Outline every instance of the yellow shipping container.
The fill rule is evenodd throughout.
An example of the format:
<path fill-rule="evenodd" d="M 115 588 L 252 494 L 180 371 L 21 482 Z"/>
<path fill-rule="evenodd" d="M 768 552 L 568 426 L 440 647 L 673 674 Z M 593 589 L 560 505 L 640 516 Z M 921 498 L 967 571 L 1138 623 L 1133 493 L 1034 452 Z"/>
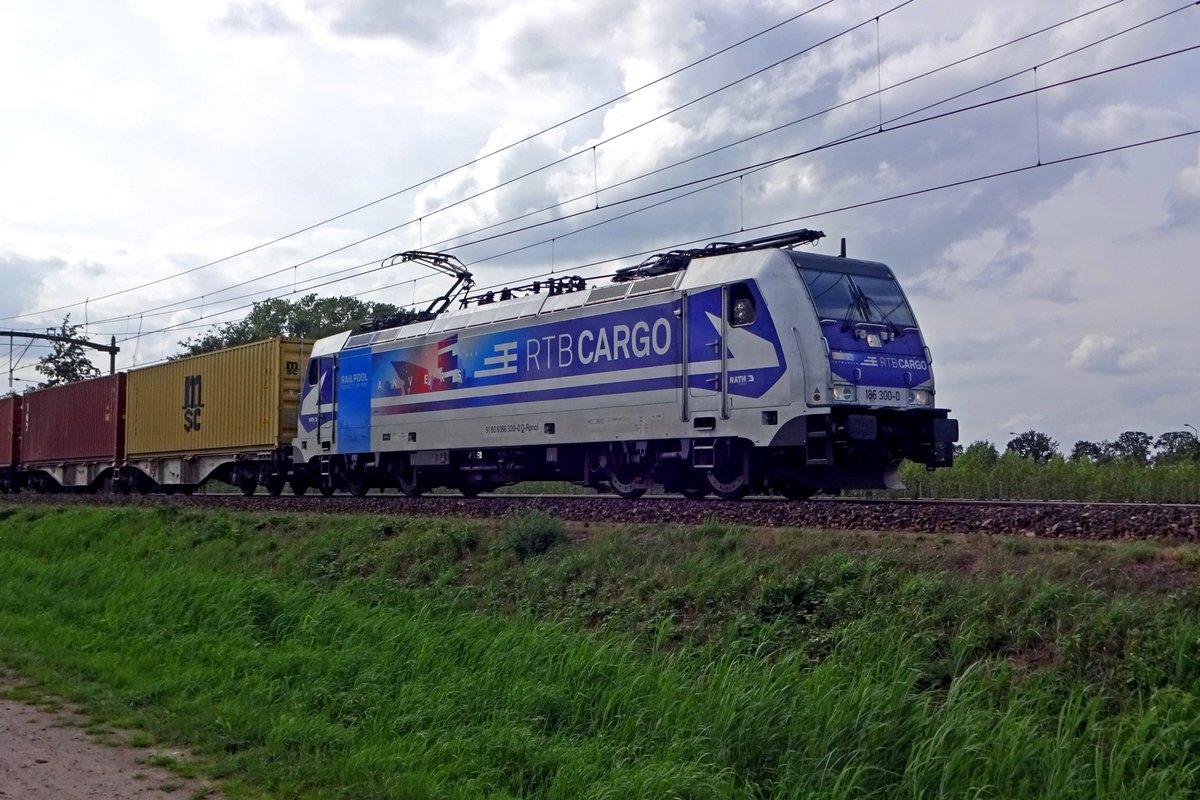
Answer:
<path fill-rule="evenodd" d="M 127 372 L 126 457 L 132 460 L 148 456 L 235 453 L 264 450 L 290 444 L 295 435 L 302 374 L 312 345 L 310 341 L 278 337 Z"/>

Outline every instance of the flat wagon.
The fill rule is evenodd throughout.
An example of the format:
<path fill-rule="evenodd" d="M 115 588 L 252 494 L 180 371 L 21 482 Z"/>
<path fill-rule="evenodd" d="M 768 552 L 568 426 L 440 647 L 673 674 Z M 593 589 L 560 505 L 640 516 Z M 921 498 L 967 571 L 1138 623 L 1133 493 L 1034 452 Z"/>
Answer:
<path fill-rule="evenodd" d="M 96 490 L 113 478 L 124 455 L 125 373 L 115 374 L 70 384 L 27 392 L 21 405 L 21 464 L 28 484 L 39 491 L 57 491 L 61 489 Z"/>
<path fill-rule="evenodd" d="M 126 429 L 126 459 L 122 475 L 127 486 L 140 489 L 190 492 L 209 479 L 233 484 L 249 495 L 261 484 L 273 494 L 280 493 L 288 480 L 300 392 L 301 373 L 309 353 L 311 343 L 300 339 L 279 337 L 128 371 L 128 425 Z M 297 492 L 308 486 L 296 485 Z"/>

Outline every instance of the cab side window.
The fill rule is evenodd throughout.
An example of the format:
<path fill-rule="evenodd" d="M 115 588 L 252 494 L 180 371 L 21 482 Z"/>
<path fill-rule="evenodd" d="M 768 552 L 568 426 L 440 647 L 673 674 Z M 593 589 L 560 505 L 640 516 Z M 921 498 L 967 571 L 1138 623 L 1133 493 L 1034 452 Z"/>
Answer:
<path fill-rule="evenodd" d="M 314 358 L 309 361 L 307 373 L 307 384 L 310 386 L 315 386 L 318 381 L 318 360 Z"/>
<path fill-rule="evenodd" d="M 734 327 L 749 325 L 755 321 L 757 312 L 755 300 L 749 289 L 748 285 L 744 283 L 730 285 L 728 292 L 727 322 Z"/>

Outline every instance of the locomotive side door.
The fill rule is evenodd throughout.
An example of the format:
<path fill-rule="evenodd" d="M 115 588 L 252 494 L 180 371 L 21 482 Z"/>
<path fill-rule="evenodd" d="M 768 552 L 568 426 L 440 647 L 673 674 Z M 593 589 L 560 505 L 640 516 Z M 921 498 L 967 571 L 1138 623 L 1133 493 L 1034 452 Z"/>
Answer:
<path fill-rule="evenodd" d="M 331 450 L 337 438 L 336 431 L 336 416 L 335 389 L 337 381 L 337 361 L 334 355 L 316 357 L 317 371 L 317 419 L 316 434 L 320 449 L 325 452 Z"/>
<path fill-rule="evenodd" d="M 726 391 L 727 351 L 723 346 L 725 319 L 723 312 L 725 287 L 718 287 L 696 292 L 684 292 L 681 299 L 682 335 L 682 419 L 699 426 L 711 418 L 713 424 L 706 429 L 715 428 L 715 415 L 719 413 L 723 419 L 728 416 L 728 400 Z"/>

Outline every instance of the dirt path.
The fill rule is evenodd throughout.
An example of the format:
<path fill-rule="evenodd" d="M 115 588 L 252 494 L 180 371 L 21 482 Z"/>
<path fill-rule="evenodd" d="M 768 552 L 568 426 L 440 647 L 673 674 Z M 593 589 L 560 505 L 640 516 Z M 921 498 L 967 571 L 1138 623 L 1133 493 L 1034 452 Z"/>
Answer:
<path fill-rule="evenodd" d="M 220 794 L 201 781 L 184 779 L 163 768 L 150 766 L 148 762 L 156 757 L 178 758 L 183 755 L 177 751 L 105 745 L 88 736 L 80 727 L 87 720 L 68 710 L 53 712 L 12 700 L 0 699 L 0 800 L 119 800 L 152 798 L 168 798 L 172 800 L 219 800 Z"/>

